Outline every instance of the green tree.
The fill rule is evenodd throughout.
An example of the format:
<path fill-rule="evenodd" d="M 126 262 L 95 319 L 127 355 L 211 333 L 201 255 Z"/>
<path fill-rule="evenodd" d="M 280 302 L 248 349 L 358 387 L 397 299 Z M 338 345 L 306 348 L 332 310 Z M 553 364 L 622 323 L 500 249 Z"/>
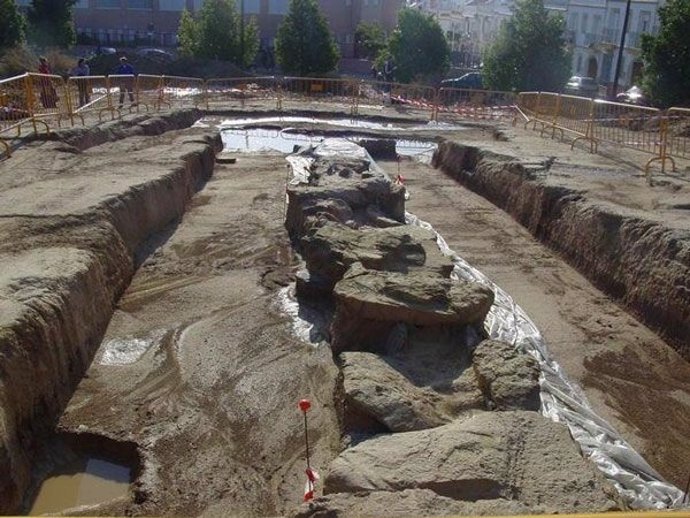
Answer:
<path fill-rule="evenodd" d="M 185 9 L 182 12 L 177 34 L 179 43 L 179 51 L 182 56 L 187 57 L 193 57 L 199 54 L 199 28 L 197 23 L 194 19 L 190 12 Z"/>
<path fill-rule="evenodd" d="M 392 58 L 395 69 L 394 74 L 397 81 L 408 82 L 415 80 L 436 80 L 440 78 L 448 71 L 450 64 L 450 49 L 441 27 L 434 17 L 412 8 L 404 8 L 399 12 L 398 25 L 389 40 L 388 51 Z"/>
<path fill-rule="evenodd" d="M 242 31 L 242 19 L 237 10 L 235 0 L 204 0 L 198 19 L 194 19 L 190 13 L 183 11 L 178 29 L 178 37 L 182 55 L 208 59 L 215 59 L 233 62 L 241 66 L 248 66 L 253 60 L 258 50 L 259 44 L 258 28 L 254 20 L 245 23 L 243 42 L 241 37 Z"/>
<path fill-rule="evenodd" d="M 690 104 L 690 0 L 669 0 L 665 6 L 659 8 L 660 29 L 657 36 L 643 34 L 642 45 L 642 54 L 644 66 L 643 86 L 653 101 L 665 106 Z"/>
<path fill-rule="evenodd" d="M 289 9 L 278 30 L 275 42 L 276 48 L 276 60 L 282 67 L 285 73 L 305 76 L 324 73 L 334 70 L 339 59 L 339 53 L 337 45 L 329 30 L 326 20 L 320 10 L 316 0 L 290 0 Z"/>
<path fill-rule="evenodd" d="M 24 41 L 25 27 L 25 20 L 18 10 L 15 0 L 0 0 L 0 20 L 3 20 L 0 24 L 0 50 L 10 48 Z"/>
<path fill-rule="evenodd" d="M 565 25 L 562 17 L 551 13 L 545 9 L 542 0 L 518 0 L 512 17 L 503 23 L 496 39 L 486 51 L 484 57 L 483 80 L 487 87 L 498 90 L 532 90 L 559 91 L 565 84 L 570 74 L 571 57 L 565 46 L 563 35 Z"/>
<path fill-rule="evenodd" d="M 70 47 L 76 42 L 76 34 L 73 22 L 73 6 L 76 0 L 32 0 L 28 13 L 29 29 L 29 37 L 32 42 L 43 47 L 51 46 Z"/>
<path fill-rule="evenodd" d="M 376 58 L 386 46 L 387 42 L 385 32 L 379 23 L 373 23 L 361 22 L 356 29 L 355 36 L 356 52 L 359 57 L 364 57 L 369 59 Z"/>

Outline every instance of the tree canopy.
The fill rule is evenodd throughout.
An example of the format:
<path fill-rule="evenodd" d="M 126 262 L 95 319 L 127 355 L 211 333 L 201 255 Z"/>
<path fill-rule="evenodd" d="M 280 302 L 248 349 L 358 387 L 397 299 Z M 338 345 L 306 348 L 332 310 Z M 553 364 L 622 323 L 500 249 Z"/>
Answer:
<path fill-rule="evenodd" d="M 431 80 L 440 79 L 448 71 L 450 64 L 450 48 L 441 27 L 435 18 L 416 9 L 408 8 L 402 8 L 399 13 L 397 26 L 390 38 L 387 50 L 393 61 L 395 79 L 404 82 L 409 82 L 413 80 Z"/>
<path fill-rule="evenodd" d="M 0 24 L 0 50 L 7 49 L 23 42 L 25 31 L 25 20 L 18 10 L 15 0 L 0 0 L 0 20 L 3 20 Z"/>
<path fill-rule="evenodd" d="M 180 51 L 183 56 L 230 61 L 244 67 L 250 65 L 258 50 L 259 43 L 258 28 L 253 18 L 242 25 L 242 18 L 237 10 L 235 0 L 205 0 L 196 20 L 186 9 L 182 13 L 178 30 L 178 39 L 180 43 Z M 241 37 L 244 29 L 244 38 Z"/>
<path fill-rule="evenodd" d="M 28 11 L 29 31 L 29 37 L 32 42 L 44 47 L 50 46 L 71 47 L 76 41 L 76 33 L 74 27 L 72 10 L 76 0 L 32 0 Z"/>
<path fill-rule="evenodd" d="M 357 56 L 371 59 L 376 58 L 387 45 L 386 36 L 384 31 L 380 24 L 374 23 L 361 22 L 358 26 L 355 33 L 355 43 Z"/>
<path fill-rule="evenodd" d="M 518 0 L 512 17 L 502 24 L 496 39 L 487 49 L 484 55 L 483 80 L 485 85 L 492 89 L 501 90 L 530 90 L 561 91 L 570 74 L 571 57 L 565 46 L 563 32 L 565 27 L 563 18 L 544 9 L 543 0 Z"/>
<path fill-rule="evenodd" d="M 303 76 L 326 73 L 335 69 L 340 56 L 337 44 L 330 32 L 325 18 L 318 5 L 317 0 L 290 0 L 289 9 L 278 30 L 275 41 L 276 51 L 276 59 L 285 73 Z"/>
<path fill-rule="evenodd" d="M 644 65 L 643 87 L 654 102 L 665 106 L 678 105 L 686 106 L 690 105 L 690 2 L 686 0 L 669 0 L 665 6 L 659 8 L 660 28 L 658 35 L 654 36 L 645 34 L 642 40 L 642 54 Z"/>

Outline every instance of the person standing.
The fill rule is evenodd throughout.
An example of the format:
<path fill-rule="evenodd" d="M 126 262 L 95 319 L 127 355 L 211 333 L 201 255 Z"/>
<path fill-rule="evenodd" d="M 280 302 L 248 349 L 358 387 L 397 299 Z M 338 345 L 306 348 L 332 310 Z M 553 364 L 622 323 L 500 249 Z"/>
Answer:
<path fill-rule="evenodd" d="M 43 108 L 56 108 L 58 99 L 57 93 L 49 77 L 40 77 L 40 97 Z M 46 57 L 40 55 L 39 60 L 38 72 L 41 74 L 52 75 L 52 69 Z"/>
<path fill-rule="evenodd" d="M 76 66 L 72 69 L 71 74 L 72 76 L 77 78 L 75 81 L 77 85 L 79 93 L 79 107 L 83 107 L 90 102 L 90 91 L 88 81 L 85 77 L 90 75 L 90 69 L 84 58 L 80 58 Z"/>
<path fill-rule="evenodd" d="M 123 107 L 125 95 L 125 89 L 129 96 L 130 103 L 131 107 L 136 105 L 133 91 L 134 77 L 124 77 L 120 79 L 120 84 L 119 88 L 120 92 L 119 99 L 119 109 Z M 123 56 L 120 59 L 120 63 L 115 72 L 116 75 L 131 76 L 135 75 L 134 67 L 128 62 L 127 58 Z"/>

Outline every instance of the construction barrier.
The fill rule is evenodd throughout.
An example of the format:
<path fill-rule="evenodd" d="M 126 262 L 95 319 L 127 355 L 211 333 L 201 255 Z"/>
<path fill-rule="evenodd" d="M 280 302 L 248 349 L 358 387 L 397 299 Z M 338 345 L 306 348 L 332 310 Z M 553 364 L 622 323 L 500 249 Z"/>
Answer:
<path fill-rule="evenodd" d="M 453 120 L 457 118 L 475 120 L 488 120 L 511 119 L 515 116 L 515 95 L 509 92 L 448 88 L 440 88 L 438 95 L 438 120 Z"/>
<path fill-rule="evenodd" d="M 248 77 L 205 80 L 191 77 L 140 75 L 123 75 L 72 77 L 66 80 L 56 75 L 28 73 L 0 81 L 0 152 L 9 156 L 11 149 L 6 139 L 22 137 L 28 126 L 35 134 L 67 121 L 72 125 L 86 122 L 86 117 L 97 116 L 100 122 L 107 116 L 114 119 L 133 112 L 166 110 L 175 107 L 194 107 L 216 110 L 265 108 L 266 100 L 274 104 L 276 111 L 294 107 L 299 103 L 337 104 L 348 109 L 352 116 L 363 110 L 379 110 L 389 106 L 436 121 L 489 120 L 512 120 L 562 139 L 569 135 L 572 147 L 581 141 L 589 144 L 591 153 L 597 151 L 600 142 L 629 148 L 654 155 L 646 164 L 648 175 L 652 164 L 659 162 L 663 173 L 669 162 L 672 171 L 676 169 L 674 158 L 690 159 L 690 109 L 674 108 L 664 112 L 653 108 L 547 92 L 525 92 L 519 93 L 432 87 L 421 85 L 351 79 L 283 77 Z"/>
<path fill-rule="evenodd" d="M 277 102 L 279 97 L 276 81 L 273 76 L 263 77 L 221 78 L 207 80 L 204 85 L 205 91 L 203 97 L 206 109 L 224 109 L 251 106 L 251 101 L 260 101 L 273 100 Z"/>
<path fill-rule="evenodd" d="M 672 108 L 667 111 L 668 119 L 668 151 L 670 155 L 681 158 L 690 159 L 690 109 L 686 108 Z"/>
<path fill-rule="evenodd" d="M 301 103 L 305 102 L 314 103 L 341 104 L 347 106 L 352 112 L 353 101 L 357 87 L 357 81 L 350 79 L 312 78 L 285 77 L 278 81 L 282 104 L 280 108 L 289 107 L 289 103 Z"/>
<path fill-rule="evenodd" d="M 163 76 L 161 80 L 159 96 L 159 103 L 166 106 L 187 107 L 201 108 L 206 106 L 206 100 L 205 96 L 206 88 L 205 82 L 201 79 L 197 78 L 173 76 Z"/>

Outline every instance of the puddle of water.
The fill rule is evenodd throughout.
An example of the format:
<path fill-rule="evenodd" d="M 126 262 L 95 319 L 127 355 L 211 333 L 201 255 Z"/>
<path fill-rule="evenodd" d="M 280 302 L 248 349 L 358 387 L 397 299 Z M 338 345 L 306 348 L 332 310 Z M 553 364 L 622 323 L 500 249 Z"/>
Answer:
<path fill-rule="evenodd" d="M 138 338 L 134 337 L 128 338 L 117 338 L 106 341 L 103 346 L 103 352 L 99 360 L 99 365 L 127 365 L 132 364 L 139 360 L 150 348 L 162 340 L 166 332 L 165 330 L 155 330 L 150 337 L 144 338 Z"/>
<path fill-rule="evenodd" d="M 468 127 L 448 123 L 431 121 L 425 124 L 413 124 L 405 126 L 395 125 L 391 123 L 383 123 L 352 118 L 338 119 L 321 119 L 313 117 L 307 117 L 289 116 L 285 117 L 275 116 L 276 117 L 224 119 L 218 126 L 221 131 L 226 128 L 253 125 L 275 123 L 279 124 L 302 123 L 333 126 L 347 128 L 370 129 L 374 130 L 391 131 L 411 130 L 420 131 L 437 131 L 441 129 L 447 131 L 464 130 Z M 203 127 L 208 127 L 207 121 L 202 120 L 194 124 Z"/>
<path fill-rule="evenodd" d="M 292 153 L 295 146 L 315 145 L 323 141 L 327 136 L 315 134 L 292 133 L 284 130 L 270 129 L 255 129 L 227 128 L 220 131 L 225 151 L 242 152 L 275 151 L 286 154 Z M 420 140 L 398 139 L 396 143 L 396 152 L 403 156 L 411 156 L 432 153 L 438 145 L 432 142 Z M 359 140 L 364 137 L 350 136 L 347 140 Z"/>
<path fill-rule="evenodd" d="M 42 483 L 37 495 L 27 515 L 34 516 L 49 513 L 55 513 L 79 506 L 99 504 L 128 494 L 132 471 L 129 467 L 96 458 L 81 458 L 73 463 L 60 467 Z"/>

